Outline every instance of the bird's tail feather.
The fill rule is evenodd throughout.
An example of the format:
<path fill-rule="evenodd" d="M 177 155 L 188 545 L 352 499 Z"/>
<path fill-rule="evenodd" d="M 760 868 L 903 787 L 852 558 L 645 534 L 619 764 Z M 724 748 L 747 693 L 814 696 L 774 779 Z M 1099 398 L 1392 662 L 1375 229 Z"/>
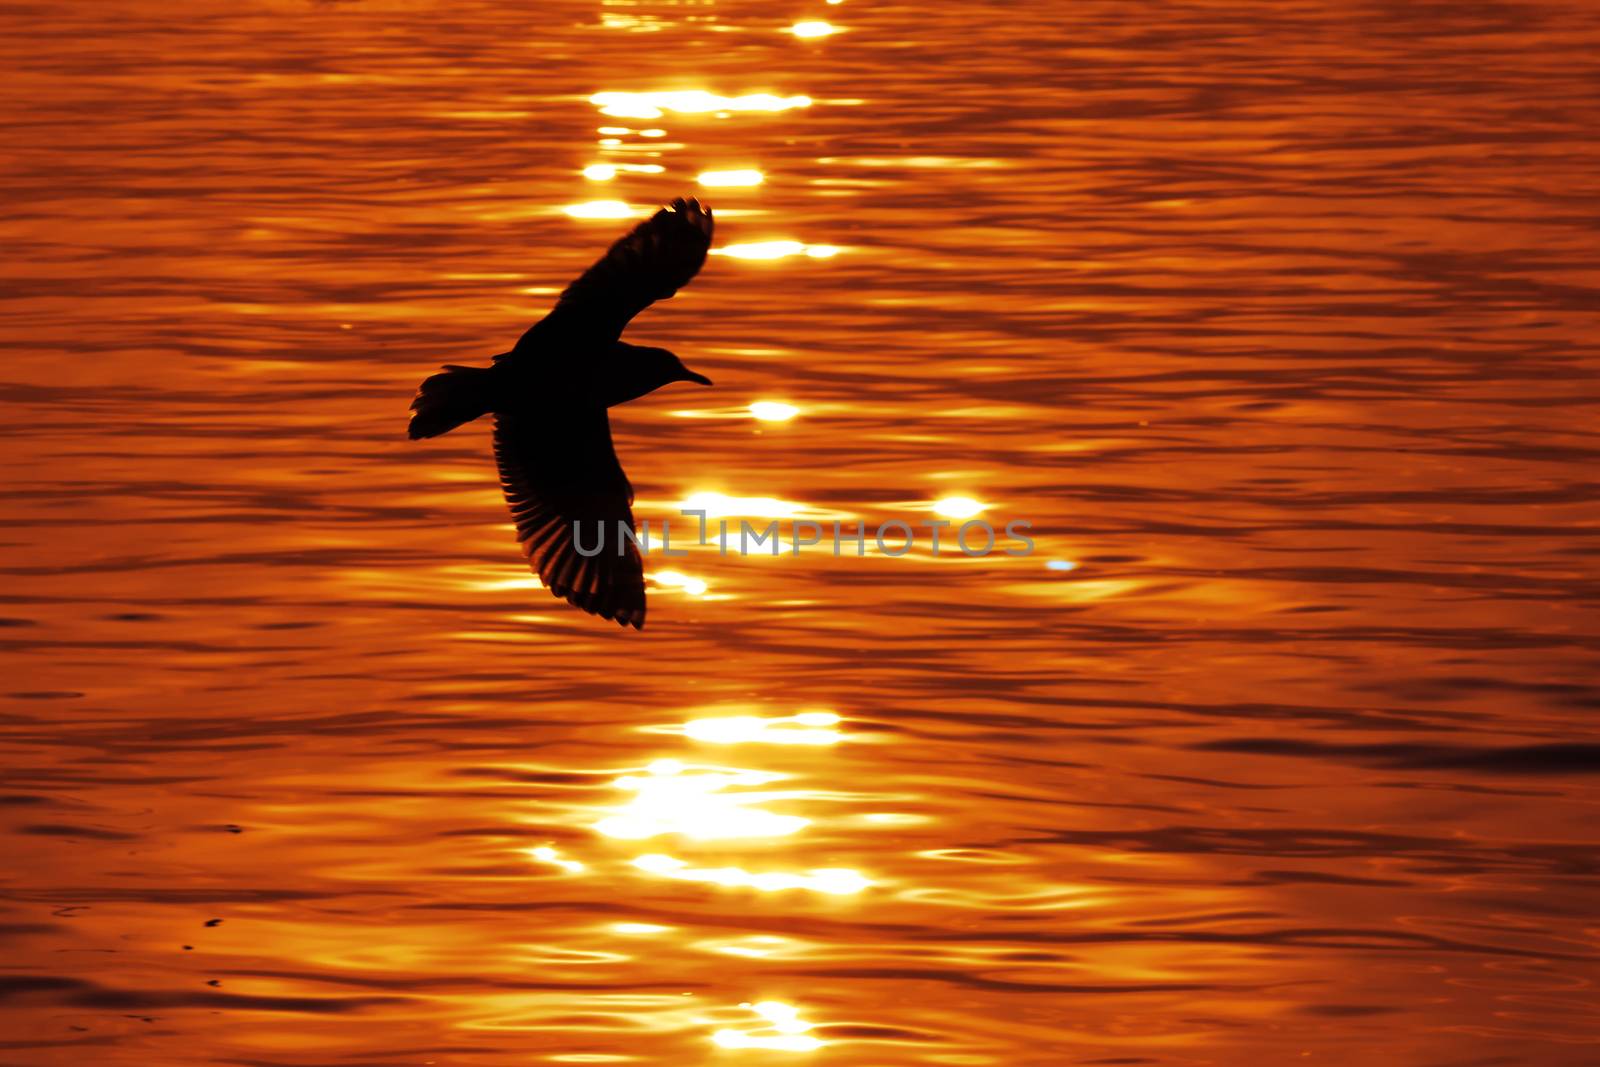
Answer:
<path fill-rule="evenodd" d="M 493 394 L 489 369 L 446 364 L 442 372 L 425 379 L 411 405 L 414 412 L 409 424 L 408 435 L 413 440 L 438 436 L 485 414 L 491 409 Z"/>

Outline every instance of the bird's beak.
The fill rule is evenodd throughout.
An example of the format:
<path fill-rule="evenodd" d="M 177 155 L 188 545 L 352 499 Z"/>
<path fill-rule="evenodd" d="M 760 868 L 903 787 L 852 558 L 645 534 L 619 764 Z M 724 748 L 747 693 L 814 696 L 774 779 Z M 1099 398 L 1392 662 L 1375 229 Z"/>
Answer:
<path fill-rule="evenodd" d="M 690 381 L 706 386 L 712 386 L 713 382 L 705 376 L 695 372 L 686 369 L 683 380 Z"/>

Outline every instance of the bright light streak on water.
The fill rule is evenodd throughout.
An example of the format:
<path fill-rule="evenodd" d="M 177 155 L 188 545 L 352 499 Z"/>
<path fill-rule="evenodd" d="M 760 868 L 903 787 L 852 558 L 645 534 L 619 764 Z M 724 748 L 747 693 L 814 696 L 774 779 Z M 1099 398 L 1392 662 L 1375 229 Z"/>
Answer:
<path fill-rule="evenodd" d="M 974 517 L 986 510 L 987 505 L 968 497 L 956 496 L 938 500 L 932 505 L 932 509 L 936 514 L 953 519 L 965 519 Z"/>
<path fill-rule="evenodd" d="M 599 92 L 590 97 L 590 102 L 598 107 L 602 113 L 616 117 L 653 119 L 661 117 L 664 113 L 699 114 L 718 112 L 776 112 L 811 107 L 812 98 L 802 95 L 782 97 L 767 93 L 754 93 L 731 97 L 718 95 L 704 90 L 651 92 Z"/>
<path fill-rule="evenodd" d="M 528 849 L 528 853 L 533 860 L 556 866 L 568 873 L 582 873 L 586 868 L 582 862 L 563 857 L 551 846 L 540 846 Z"/>
<path fill-rule="evenodd" d="M 801 410 L 797 407 L 787 403 L 775 401 L 754 401 L 749 406 L 749 411 L 752 417 L 764 422 L 785 422 L 794 418 Z"/>
<path fill-rule="evenodd" d="M 810 245 L 796 240 L 771 240 L 771 241 L 740 243 L 712 249 L 710 254 L 736 258 L 761 260 L 786 258 L 797 254 L 817 259 L 833 258 L 840 251 L 839 247 L 828 245 Z"/>
<path fill-rule="evenodd" d="M 760 185 L 764 180 L 762 172 L 756 169 L 732 169 L 734 170 L 708 171 L 700 173 L 697 178 L 698 184 L 710 188 L 733 187 L 750 187 Z"/>
<path fill-rule="evenodd" d="M 805 20 L 793 24 L 788 31 L 795 36 L 804 39 L 813 39 L 826 37 L 841 32 L 840 28 L 821 20 Z"/>
<path fill-rule="evenodd" d="M 720 744 L 759 743 L 797 745 L 831 745 L 843 740 L 843 733 L 833 728 L 841 721 L 836 713 L 817 711 L 776 718 L 765 718 L 757 716 L 735 716 L 699 719 L 684 724 L 683 733 L 694 740 Z"/>
<path fill-rule="evenodd" d="M 752 872 L 739 867 L 702 868 L 691 866 L 687 861 L 667 855 L 652 853 L 635 858 L 633 864 L 636 868 L 663 878 L 712 884 L 726 888 L 750 888 L 771 892 L 800 889 L 831 895 L 854 895 L 874 885 L 857 870 L 840 868 L 819 868 L 796 872 L 778 871 Z"/>
<path fill-rule="evenodd" d="M 624 809 L 595 823 L 594 828 L 607 837 L 630 840 L 641 840 L 665 834 L 678 834 L 693 840 L 784 837 L 795 833 L 810 823 L 807 818 L 770 812 L 759 806 L 772 801 L 775 795 L 765 792 L 734 793 L 729 790 L 772 784 L 784 776 L 745 770 L 690 771 L 675 760 L 661 760 L 651 765 L 647 776 L 628 775 L 616 780 L 616 787 L 634 793 L 634 798 Z"/>
<path fill-rule="evenodd" d="M 708 519 L 735 517 L 791 518 L 801 515 L 807 510 L 804 504 L 768 497 L 743 497 L 731 496 L 712 491 L 704 491 L 691 494 L 678 505 L 681 511 L 704 511 Z"/>
<path fill-rule="evenodd" d="M 740 1007 L 752 1011 L 767 1021 L 765 1026 L 750 1030 L 719 1029 L 713 1034 L 712 1041 L 720 1047 L 730 1049 L 758 1049 L 772 1051 L 803 1052 L 813 1051 L 824 1046 L 824 1042 L 808 1033 L 813 1026 L 801 1019 L 798 1008 L 783 1002 L 768 1001 L 754 1004 L 741 1004 Z"/>
<path fill-rule="evenodd" d="M 572 218 L 588 220 L 605 219 L 622 219 L 632 217 L 639 212 L 625 202 L 616 200 L 597 200 L 564 206 L 563 212 Z"/>
<path fill-rule="evenodd" d="M 702 579 L 671 570 L 654 571 L 648 575 L 650 580 L 664 587 L 680 589 L 691 596 L 701 596 L 705 595 L 709 587 L 707 582 Z"/>

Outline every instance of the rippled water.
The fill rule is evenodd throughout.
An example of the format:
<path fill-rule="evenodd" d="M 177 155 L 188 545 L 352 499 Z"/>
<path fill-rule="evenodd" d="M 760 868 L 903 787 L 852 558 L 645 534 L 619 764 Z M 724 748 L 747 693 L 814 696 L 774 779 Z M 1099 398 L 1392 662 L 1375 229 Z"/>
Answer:
<path fill-rule="evenodd" d="M 1596 1060 L 1595 650 L 1597 221 L 1600 9 L 1576 3 L 839 3 L 113 1 L 4 4 L 3 300 L 5 685 L 0 1063 L 311 1064 L 1593 1064 Z M 693 287 L 638 319 L 630 338 L 670 345 L 719 388 L 670 387 L 613 418 L 643 518 L 712 492 L 733 515 L 931 520 L 936 501 L 970 497 L 988 522 L 1033 522 L 1034 555 L 721 557 L 713 546 L 655 560 L 650 628 L 627 634 L 555 603 L 521 568 L 480 425 L 423 445 L 401 439 L 414 383 L 438 364 L 500 352 L 628 222 L 617 217 L 692 191 L 717 207 L 719 250 Z M 701 172 L 748 170 L 760 185 L 697 187 Z M 761 400 L 799 409 L 787 422 L 752 418 Z"/>

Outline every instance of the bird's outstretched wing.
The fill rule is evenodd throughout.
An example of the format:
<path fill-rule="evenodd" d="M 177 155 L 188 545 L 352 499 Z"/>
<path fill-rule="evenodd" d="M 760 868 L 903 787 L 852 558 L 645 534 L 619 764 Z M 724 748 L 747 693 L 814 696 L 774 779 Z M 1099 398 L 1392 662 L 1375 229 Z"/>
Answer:
<path fill-rule="evenodd" d="M 522 416 L 496 414 L 494 449 L 504 493 L 516 522 L 517 536 L 533 570 L 553 594 L 594 615 L 642 630 L 645 619 L 645 590 L 638 548 L 621 533 L 619 522 L 633 532 L 632 491 L 613 450 L 606 411 L 595 407 L 557 416 L 544 412 Z M 587 553 L 602 542 L 603 549 L 588 557 L 577 552 L 576 536 Z"/>
<path fill-rule="evenodd" d="M 696 275 L 707 257 L 713 229 L 713 214 L 695 199 L 678 198 L 613 244 L 607 253 L 565 289 L 551 313 L 524 334 L 516 348 L 545 347 L 554 338 L 578 339 L 599 349 L 614 342 L 634 316 L 655 301 L 670 297 Z"/>

